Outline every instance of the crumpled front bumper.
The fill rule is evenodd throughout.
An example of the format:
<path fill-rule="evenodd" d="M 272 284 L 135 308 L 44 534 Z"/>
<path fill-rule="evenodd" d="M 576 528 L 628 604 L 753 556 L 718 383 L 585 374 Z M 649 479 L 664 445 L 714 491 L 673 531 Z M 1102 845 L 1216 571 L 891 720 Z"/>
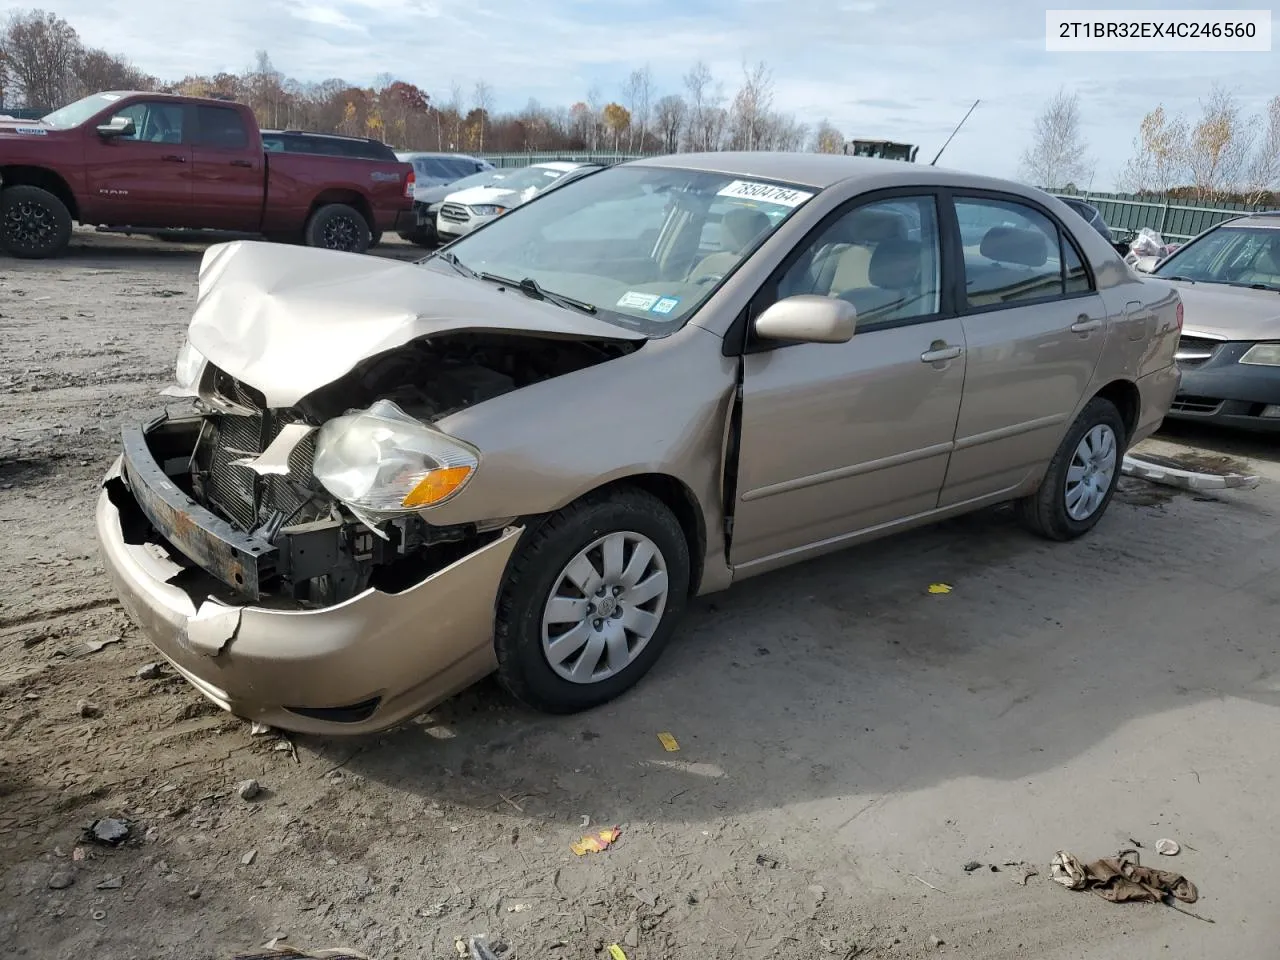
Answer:
<path fill-rule="evenodd" d="M 150 527 L 122 477 L 122 462 L 119 458 L 107 473 L 97 504 L 97 533 L 105 566 L 124 608 L 163 656 L 207 698 L 236 715 L 288 730 L 326 734 L 366 733 L 383 729 L 435 705 L 496 669 L 492 635 L 497 596 L 509 559 L 524 528 L 508 527 L 499 537 L 399 594 L 386 593 L 372 588 L 340 604 L 321 609 L 234 604 L 211 599 L 195 600 L 179 583 L 185 564 L 175 560 L 165 538 L 139 532 Z"/>

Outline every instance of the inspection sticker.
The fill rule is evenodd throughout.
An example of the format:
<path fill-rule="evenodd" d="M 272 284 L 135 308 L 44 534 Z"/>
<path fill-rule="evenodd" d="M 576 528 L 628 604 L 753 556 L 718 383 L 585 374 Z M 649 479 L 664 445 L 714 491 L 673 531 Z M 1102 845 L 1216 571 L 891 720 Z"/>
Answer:
<path fill-rule="evenodd" d="M 46 136 L 48 131 L 44 128 L 38 127 L 23 126 L 13 128 L 15 133 L 24 135 L 41 136 Z"/>
<path fill-rule="evenodd" d="M 648 311 L 656 305 L 660 299 L 658 295 L 632 291 L 628 291 L 617 301 L 616 306 Z"/>
<path fill-rule="evenodd" d="M 783 206 L 794 208 L 812 197 L 813 193 L 760 182 L 735 180 L 718 191 L 716 195 L 746 200 L 758 200 Z"/>
<path fill-rule="evenodd" d="M 679 298 L 667 297 L 662 297 L 655 302 L 650 308 L 650 312 L 655 314 L 666 315 L 671 313 L 679 304 Z"/>

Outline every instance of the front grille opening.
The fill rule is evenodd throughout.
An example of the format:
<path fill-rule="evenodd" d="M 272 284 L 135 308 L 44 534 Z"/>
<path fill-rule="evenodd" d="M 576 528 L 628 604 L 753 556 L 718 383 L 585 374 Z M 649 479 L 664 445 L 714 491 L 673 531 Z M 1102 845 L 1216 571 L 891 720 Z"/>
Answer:
<path fill-rule="evenodd" d="M 320 721 L 344 724 L 354 724 L 366 721 L 374 714 L 381 702 L 380 696 L 351 705 L 329 708 L 284 707 L 288 712 L 304 717 Z"/>
<path fill-rule="evenodd" d="M 1175 398 L 1171 406 L 1172 411 L 1201 414 L 1216 414 L 1224 402 L 1220 399 L 1190 395 L 1180 395 Z"/>

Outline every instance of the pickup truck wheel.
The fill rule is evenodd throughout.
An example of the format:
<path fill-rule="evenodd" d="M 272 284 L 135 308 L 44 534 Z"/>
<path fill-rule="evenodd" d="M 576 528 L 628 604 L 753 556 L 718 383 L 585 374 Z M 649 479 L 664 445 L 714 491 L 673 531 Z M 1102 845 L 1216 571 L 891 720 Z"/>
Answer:
<path fill-rule="evenodd" d="M 536 709 L 560 715 L 585 710 L 615 698 L 638 682 L 658 659 L 685 604 L 690 582 L 690 555 L 687 539 L 677 519 L 665 505 L 644 491 L 631 488 L 590 495 L 551 515 L 530 532 L 510 563 L 498 601 L 495 634 L 499 681 L 518 699 Z"/>
<path fill-rule="evenodd" d="M 1082 536 L 1097 524 L 1107 509 L 1119 479 L 1127 438 L 1125 423 L 1115 405 L 1104 397 L 1095 397 L 1089 402 L 1068 431 L 1053 458 L 1039 491 L 1014 503 L 1018 519 L 1032 532 L 1051 540 L 1066 541 Z"/>
<path fill-rule="evenodd" d="M 369 248 L 372 238 L 370 227 L 361 213 L 353 207 L 343 204 L 328 204 L 315 211 L 306 227 L 306 244 L 311 246 L 357 253 L 363 253 Z"/>
<path fill-rule="evenodd" d="M 40 259 L 53 256 L 61 252 L 69 243 L 73 225 L 71 215 L 64 203 L 52 193 L 33 186 L 15 185 L 0 192 L 0 246 L 14 257 L 22 259 Z"/>

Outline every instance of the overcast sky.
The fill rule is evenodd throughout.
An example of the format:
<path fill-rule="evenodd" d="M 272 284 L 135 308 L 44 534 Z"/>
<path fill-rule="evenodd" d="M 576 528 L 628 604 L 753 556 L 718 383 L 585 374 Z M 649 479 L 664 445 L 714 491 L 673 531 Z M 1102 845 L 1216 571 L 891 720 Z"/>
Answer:
<path fill-rule="evenodd" d="M 499 109 L 520 109 L 531 96 L 546 104 L 569 104 L 597 83 L 605 97 L 618 97 L 629 70 L 648 63 L 655 79 L 655 95 L 681 91 L 680 77 L 697 58 L 707 61 L 731 97 L 746 61 L 767 61 L 776 81 L 775 105 L 812 124 L 826 117 L 849 138 L 887 138 L 921 145 L 920 160 L 927 163 L 975 98 L 983 102 L 945 153 L 942 165 L 997 175 L 1014 175 L 1039 106 L 1061 86 L 1080 92 L 1090 155 L 1096 162 L 1095 189 L 1112 189 L 1145 112 L 1157 104 L 1191 115 L 1215 79 L 1234 89 L 1248 112 L 1258 112 L 1280 89 L 1280 53 L 1092 54 L 1045 52 L 1045 5 L 1019 0 L 560 0 L 224 0 L 216 4 L 188 4 L 178 0 L 45 0 L 44 6 L 67 19 L 88 44 L 105 47 L 161 78 L 246 68 L 257 49 L 266 49 L 279 70 L 302 81 L 338 77 L 365 86 L 383 72 L 414 83 L 444 101 L 452 83 L 489 82 Z M 1165 0 L 1158 8 L 1233 9 L 1249 4 Z M 32 5 L 0 0 L 0 16 Z M 1155 5 L 1132 2 L 1123 7 L 1156 9 Z"/>

